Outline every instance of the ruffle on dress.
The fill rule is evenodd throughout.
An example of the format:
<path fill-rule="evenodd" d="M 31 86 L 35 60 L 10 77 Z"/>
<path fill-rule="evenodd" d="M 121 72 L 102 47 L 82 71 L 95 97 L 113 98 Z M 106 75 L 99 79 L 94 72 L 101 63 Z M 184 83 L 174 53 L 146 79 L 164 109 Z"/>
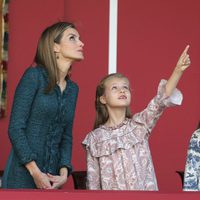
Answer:
<path fill-rule="evenodd" d="M 143 130 L 142 134 L 136 130 L 138 130 L 137 125 L 136 123 L 132 124 L 131 119 L 125 119 L 121 126 L 119 131 L 118 129 L 116 133 L 115 134 L 115 129 L 117 129 L 117 127 L 108 127 L 104 126 L 104 125 L 87 135 L 85 139 L 82 143 L 86 149 L 89 149 L 92 156 L 95 157 L 100 157 L 110 155 L 112 154 L 119 149 L 129 149 L 133 147 L 135 145 L 144 141 L 146 135 Z"/>

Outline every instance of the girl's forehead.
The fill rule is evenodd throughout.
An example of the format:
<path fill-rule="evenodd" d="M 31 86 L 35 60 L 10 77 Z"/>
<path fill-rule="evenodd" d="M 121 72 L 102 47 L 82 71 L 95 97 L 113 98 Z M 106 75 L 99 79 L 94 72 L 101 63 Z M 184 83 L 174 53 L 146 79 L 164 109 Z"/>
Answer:
<path fill-rule="evenodd" d="M 114 84 L 122 83 L 123 84 L 129 84 L 129 80 L 125 77 L 110 77 L 109 79 L 105 81 L 106 86 L 107 85 Z"/>

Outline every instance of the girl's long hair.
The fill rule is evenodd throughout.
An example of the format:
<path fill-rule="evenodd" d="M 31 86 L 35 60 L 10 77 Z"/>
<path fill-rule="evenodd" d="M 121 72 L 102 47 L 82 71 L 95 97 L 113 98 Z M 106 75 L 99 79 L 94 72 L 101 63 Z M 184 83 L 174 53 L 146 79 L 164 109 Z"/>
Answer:
<path fill-rule="evenodd" d="M 54 45 L 55 43 L 59 44 L 65 30 L 69 28 L 75 28 L 75 27 L 72 23 L 66 22 L 58 22 L 46 28 L 43 32 L 38 42 L 38 44 L 35 57 L 34 59 L 35 63 L 47 69 L 48 75 L 48 84 L 46 89 L 45 90 L 46 93 L 48 93 L 52 90 L 53 90 L 56 84 L 59 79 L 59 74 L 56 59 L 56 55 L 54 51 Z M 69 72 L 69 74 L 71 70 L 70 68 Z"/>
<path fill-rule="evenodd" d="M 95 105 L 96 113 L 96 117 L 94 125 L 94 129 L 98 128 L 101 125 L 105 124 L 107 121 L 109 117 L 109 114 L 107 109 L 105 105 L 100 102 L 100 97 L 104 95 L 105 89 L 105 84 L 108 79 L 115 78 L 124 78 L 128 80 L 125 76 L 119 73 L 112 73 L 103 78 L 98 85 L 96 89 L 96 96 Z M 129 106 L 128 108 L 127 106 L 126 111 L 126 116 L 127 118 L 131 118 L 132 116 Z"/>

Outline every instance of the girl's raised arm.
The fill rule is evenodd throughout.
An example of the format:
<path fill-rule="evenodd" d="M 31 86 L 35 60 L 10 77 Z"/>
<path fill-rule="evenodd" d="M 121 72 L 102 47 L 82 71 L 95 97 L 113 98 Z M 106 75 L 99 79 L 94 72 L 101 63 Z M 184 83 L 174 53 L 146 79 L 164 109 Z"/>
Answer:
<path fill-rule="evenodd" d="M 177 85 L 183 73 L 190 65 L 191 64 L 188 52 L 189 46 L 188 44 L 182 53 L 177 63 L 175 68 L 174 68 L 173 72 L 167 82 L 166 87 L 166 93 L 169 97 L 171 95 L 174 89 Z"/>

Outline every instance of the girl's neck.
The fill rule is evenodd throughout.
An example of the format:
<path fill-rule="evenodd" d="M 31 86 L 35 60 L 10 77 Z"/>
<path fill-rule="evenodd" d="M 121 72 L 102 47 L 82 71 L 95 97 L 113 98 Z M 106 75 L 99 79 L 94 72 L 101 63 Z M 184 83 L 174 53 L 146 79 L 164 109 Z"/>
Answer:
<path fill-rule="evenodd" d="M 108 108 L 109 116 L 109 118 L 105 124 L 106 126 L 111 127 L 121 124 L 125 119 L 126 117 L 126 109 L 116 109 L 111 111 L 110 112 Z"/>

